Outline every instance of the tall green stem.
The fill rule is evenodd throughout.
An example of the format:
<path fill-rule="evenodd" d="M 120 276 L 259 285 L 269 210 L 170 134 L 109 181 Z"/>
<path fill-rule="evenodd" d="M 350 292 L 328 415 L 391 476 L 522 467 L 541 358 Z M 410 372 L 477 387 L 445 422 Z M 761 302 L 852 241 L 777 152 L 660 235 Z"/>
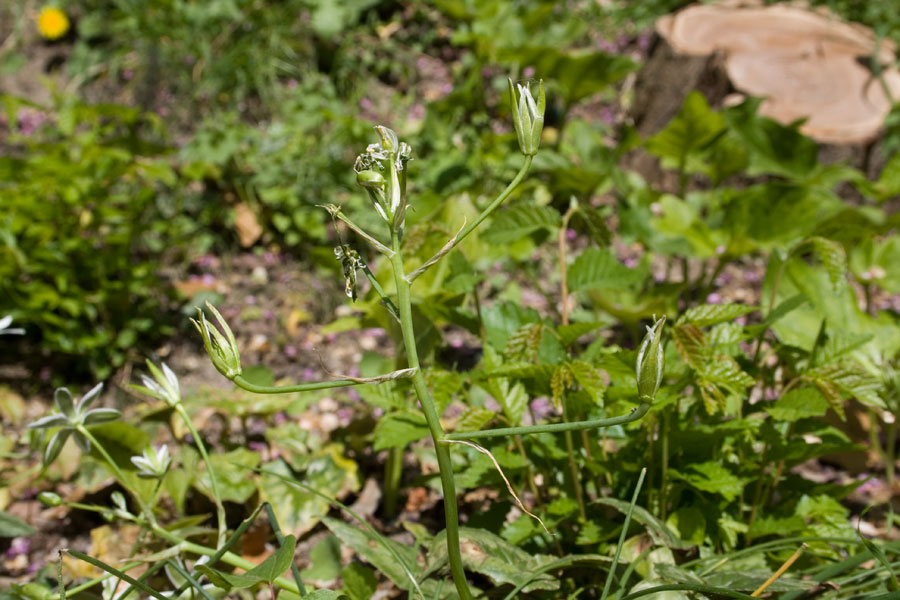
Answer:
<path fill-rule="evenodd" d="M 410 287 L 406 279 L 398 234 L 392 231 L 392 248 L 394 252 L 390 258 L 396 284 L 402 334 L 408 360 L 408 367 L 416 369 L 412 380 L 413 386 L 421 406 L 434 442 L 444 499 L 448 557 L 452 576 L 461 600 L 473 600 L 465 575 L 461 555 L 455 485 L 449 446 L 438 442 L 444 439 L 445 435 L 419 363 L 411 306 Z"/>
<path fill-rule="evenodd" d="M 392 518 L 396 515 L 397 509 L 399 492 L 402 474 L 403 447 L 390 448 L 385 468 L 384 503 L 384 513 L 388 518 Z"/>
<path fill-rule="evenodd" d="M 580 477 L 579 469 L 575 457 L 571 430 L 564 433 L 568 457 L 568 460 L 572 484 L 579 510 L 579 515 L 583 522 L 587 520 L 586 511 Z M 563 416 L 564 421 L 568 422 L 568 412 L 566 408 L 566 401 L 564 397 L 562 400 Z"/>
<path fill-rule="evenodd" d="M 227 536 L 227 525 L 225 509 L 218 490 L 217 479 L 204 444 L 198 432 L 194 426 L 191 418 L 182 404 L 175 404 L 175 409 L 186 425 L 203 460 L 210 478 L 210 488 L 216 509 L 218 530 L 217 546 L 221 546 L 224 542 Z"/>
<path fill-rule="evenodd" d="M 131 490 L 131 488 L 127 485 L 128 481 L 119 467 L 100 442 L 90 432 L 88 428 L 83 425 L 77 425 L 76 430 L 89 440 L 107 462 L 116 477 L 125 488 Z M 141 512 L 150 523 L 155 525 L 155 518 L 150 509 L 144 502 L 138 493 L 131 491 L 140 508 Z"/>

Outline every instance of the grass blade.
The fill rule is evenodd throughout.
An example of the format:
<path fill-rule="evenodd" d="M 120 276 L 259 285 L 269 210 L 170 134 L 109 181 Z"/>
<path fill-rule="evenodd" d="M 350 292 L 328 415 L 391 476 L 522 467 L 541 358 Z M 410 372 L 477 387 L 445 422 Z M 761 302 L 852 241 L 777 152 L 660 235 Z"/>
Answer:
<path fill-rule="evenodd" d="M 104 571 L 113 575 L 139 589 L 157 600 L 171 600 L 158 592 L 141 582 L 121 571 L 99 560 L 80 552 L 69 549 L 63 550 L 78 559 L 88 563 Z"/>
<path fill-rule="evenodd" d="M 647 469 L 643 468 L 641 472 L 634 492 L 629 510 L 626 516 L 613 559 L 601 597 L 601 600 L 607 599 L 618 562 L 625 539 L 635 505 L 645 477 Z"/>

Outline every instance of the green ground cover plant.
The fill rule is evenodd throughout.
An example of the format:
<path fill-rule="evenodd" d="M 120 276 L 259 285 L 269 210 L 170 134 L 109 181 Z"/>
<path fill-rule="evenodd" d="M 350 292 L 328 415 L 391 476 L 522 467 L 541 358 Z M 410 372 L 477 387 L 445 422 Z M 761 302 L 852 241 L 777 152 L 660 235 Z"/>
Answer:
<path fill-rule="evenodd" d="M 860 483 L 894 485 L 897 443 L 900 261 L 896 199 L 900 191 L 900 155 L 889 155 L 874 179 L 844 164 L 824 164 L 812 139 L 757 114 L 758 99 L 717 111 L 695 92 L 665 129 L 643 140 L 624 120 L 613 126 L 592 115 L 621 101 L 618 85 L 641 66 L 635 58 L 599 48 L 589 23 L 635 28 L 676 2 L 578 6 L 561 15 L 557 3 L 453 2 L 411 6 L 296 2 L 124 3 L 86 2 L 67 69 L 89 89 L 109 69 L 146 109 L 169 109 L 163 119 L 138 109 L 84 102 L 64 94 L 45 107 L 5 96 L 9 152 L 0 161 L 0 249 L 0 318 L 26 335 L 0 337 L 3 347 L 38 348 L 71 368 L 54 374 L 74 388 L 75 373 L 93 372 L 96 382 L 153 351 L 179 326 L 179 311 L 201 301 L 176 297 L 159 270 L 204 250 L 234 251 L 229 209 L 248 205 L 261 227 L 259 249 L 294 252 L 352 307 L 325 328 L 330 334 L 381 328 L 390 347 L 317 382 L 294 371 L 284 380 L 240 354 L 248 323 L 229 328 L 226 295 L 197 315 L 197 330 L 218 371 L 236 385 L 229 391 L 184 386 L 166 363 L 150 360 L 129 403 L 94 386 L 77 401 L 64 388 L 54 396 L 55 409 L 19 438 L 7 428 L 0 437 L 4 492 L 30 480 L 44 502 L 141 532 L 123 563 L 73 548 L 67 555 L 102 570 L 75 581 L 52 564 L 2 595 L 15 598 L 242 597 L 370 598 L 380 591 L 413 598 L 895 598 L 897 551 L 891 509 L 874 508 L 884 539 L 867 539 L 852 495 Z M 869 419 L 868 445 L 883 461 L 859 481 L 812 479 L 808 465 L 865 447 L 843 421 L 861 413 Z M 354 413 L 329 433 L 299 423 L 313 405 L 335 399 Z M 238 543 L 264 520 L 277 550 L 259 566 L 242 557 Z M 383 494 L 376 513 L 360 514 L 347 505 L 374 476 Z M 628 166 L 629 156 L 654 156 L 665 176 L 647 180 Z M 421 488 L 443 499 L 412 518 L 403 504 Z M 34 528 L 0 512 L 0 539 L 27 537 Z M 23 412 L 0 391 L 4 420 L 24 423 Z M 68 482 L 86 491 L 87 498 L 65 499 L 51 491 Z M 745 273 L 743 302 L 728 298 L 729 281 Z M 49 117 L 37 130 L 22 130 L 34 110 Z M 43 461 L 19 474 L 29 451 Z M 508 83 L 507 72 L 545 80 Z M 226 432 L 209 432 L 209 413 Z"/>

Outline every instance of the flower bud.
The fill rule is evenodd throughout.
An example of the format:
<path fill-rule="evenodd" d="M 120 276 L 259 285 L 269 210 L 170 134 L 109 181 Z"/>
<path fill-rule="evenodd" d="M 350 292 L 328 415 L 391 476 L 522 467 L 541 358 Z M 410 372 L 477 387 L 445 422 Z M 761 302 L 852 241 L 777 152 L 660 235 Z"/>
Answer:
<path fill-rule="evenodd" d="M 652 402 L 660 386 L 665 368 L 663 346 L 661 342 L 663 328 L 666 320 L 665 315 L 655 322 L 652 327 L 647 327 L 647 332 L 640 346 L 637 359 L 636 372 L 638 395 L 641 402 Z"/>
<path fill-rule="evenodd" d="M 37 499 L 44 505 L 49 507 L 53 507 L 60 506 L 63 502 L 61 497 L 56 493 L 47 491 L 43 491 L 37 495 Z"/>
<path fill-rule="evenodd" d="M 190 319 L 202 336 L 205 349 L 216 369 L 222 374 L 232 380 L 242 372 L 240 357 L 235 338 L 231 330 L 222 316 L 208 301 L 207 306 L 214 315 L 224 331 L 224 335 L 215 327 L 209 325 L 202 310 L 197 306 L 200 320 Z"/>
<path fill-rule="evenodd" d="M 383 190 L 385 183 L 384 177 L 378 172 L 371 170 L 363 170 L 357 174 L 357 183 L 361 186 L 367 189 Z"/>
<path fill-rule="evenodd" d="M 534 156 L 537 152 L 540 144 L 544 121 L 544 115 L 546 103 L 546 96 L 543 81 L 539 80 L 538 84 L 539 88 L 537 102 L 530 91 L 530 82 L 518 83 L 514 84 L 509 78 L 509 87 L 513 113 L 513 120 L 521 152 L 526 156 Z"/>

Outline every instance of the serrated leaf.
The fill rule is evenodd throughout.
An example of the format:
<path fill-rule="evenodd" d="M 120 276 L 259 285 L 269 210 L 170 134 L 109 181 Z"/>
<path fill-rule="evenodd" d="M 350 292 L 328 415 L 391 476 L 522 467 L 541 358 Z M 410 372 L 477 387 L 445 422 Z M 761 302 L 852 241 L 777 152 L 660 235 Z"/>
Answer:
<path fill-rule="evenodd" d="M 458 372 L 448 371 L 440 369 L 428 369 L 425 373 L 426 382 L 429 388 L 432 392 L 433 397 L 438 413 L 442 414 L 452 399 L 453 395 L 461 389 L 462 385 L 462 378 Z"/>
<path fill-rule="evenodd" d="M 849 360 L 843 363 L 828 365 L 814 369 L 804 374 L 804 378 L 813 381 L 837 413 L 844 419 L 843 400 L 841 392 L 845 392 L 870 407 L 885 409 L 885 405 L 879 393 L 881 386 L 880 381 L 857 363 Z"/>
<path fill-rule="evenodd" d="M 816 236 L 809 239 L 814 251 L 822 262 L 824 266 L 835 291 L 839 291 L 846 282 L 847 264 L 847 257 L 843 246 L 838 242 L 821 237 Z"/>
<path fill-rule="evenodd" d="M 793 422 L 805 418 L 823 416 L 826 412 L 829 404 L 825 397 L 815 388 L 809 387 L 790 390 L 772 405 L 764 408 L 775 420 Z"/>
<path fill-rule="evenodd" d="M 588 234 L 594 245 L 605 248 L 609 246 L 612 238 L 612 234 L 605 220 L 598 210 L 593 206 L 581 204 L 574 216 L 580 219 L 584 224 Z"/>
<path fill-rule="evenodd" d="M 560 342 L 564 347 L 569 347 L 582 336 L 604 325 L 604 323 L 595 321 L 590 322 L 574 323 L 558 327 L 557 332 L 559 336 Z"/>
<path fill-rule="evenodd" d="M 494 396 L 496 400 L 500 403 L 504 413 L 511 423 L 515 425 L 520 424 L 528 404 L 528 395 L 523 385 L 517 381 L 515 383 L 504 380 L 497 383 L 497 390 L 499 394 Z"/>
<path fill-rule="evenodd" d="M 628 268 L 619 261 L 613 252 L 608 249 L 592 248 L 586 250 L 578 256 L 567 272 L 567 281 L 570 291 L 581 291 L 591 289 L 616 289 L 629 288 L 640 284 L 644 278 L 643 271 Z"/>
<path fill-rule="evenodd" d="M 507 341 L 503 352 L 508 361 L 515 362 L 534 362 L 536 359 L 541 340 L 541 336 L 543 329 L 543 325 L 539 323 L 531 323 L 524 325 L 510 335 Z"/>
<path fill-rule="evenodd" d="M 481 429 L 495 417 L 494 413 L 486 408 L 474 406 L 468 408 L 460 417 L 454 430 L 458 432 L 477 431 Z"/>
<path fill-rule="evenodd" d="M 534 364 L 509 364 L 496 368 L 485 374 L 485 377 L 491 378 L 502 377 L 514 379 L 536 379 L 549 385 L 552 375 L 556 368 L 556 365 Z"/>
<path fill-rule="evenodd" d="M 574 375 L 569 364 L 563 364 L 556 367 L 553 373 L 550 385 L 552 392 L 552 397 L 554 402 L 557 407 L 561 406 L 566 390 L 571 387 L 574 382 Z"/>
<path fill-rule="evenodd" d="M 422 414 L 409 411 L 400 411 L 391 413 L 380 418 L 375 428 L 374 435 L 374 450 L 378 451 L 389 448 L 403 447 L 428 435 L 429 429 L 425 418 Z"/>
<path fill-rule="evenodd" d="M 670 473 L 699 490 L 720 495 L 729 501 L 734 500 L 740 493 L 743 488 L 743 482 L 729 470 L 717 462 L 710 461 L 702 463 L 690 465 L 684 473 L 670 468 Z"/>
<path fill-rule="evenodd" d="M 460 547 L 464 566 L 468 570 L 484 575 L 496 585 L 516 585 L 530 581 L 522 590 L 523 593 L 539 590 L 555 590 L 559 588 L 559 581 L 548 572 L 534 577 L 534 572 L 541 566 L 551 561 L 549 557 L 531 554 L 511 544 L 502 538 L 485 530 L 464 527 L 460 527 Z M 436 535 L 429 548 L 424 577 L 444 569 L 448 565 L 447 553 L 446 530 Z"/>
<path fill-rule="evenodd" d="M 581 388 L 589 394 L 596 406 L 602 407 L 606 386 L 606 382 L 602 372 L 586 362 L 580 361 L 574 361 L 570 364 L 570 368 L 575 380 Z"/>
<path fill-rule="evenodd" d="M 723 116 L 710 108 L 703 94 L 694 90 L 686 97 L 681 109 L 675 118 L 671 120 L 665 128 L 647 140 L 646 147 L 649 152 L 661 158 L 667 159 L 676 166 L 685 166 L 689 155 L 699 151 L 716 139 L 724 130 L 724 121 Z"/>
<path fill-rule="evenodd" d="M 691 323 L 686 323 L 681 325 L 677 325 L 672 328 L 672 339 L 676 349 L 683 360 L 694 369 L 700 368 L 708 355 L 704 333 L 695 325 Z"/>
<path fill-rule="evenodd" d="M 511 243 L 542 229 L 548 230 L 559 226 L 561 219 L 559 212 L 551 207 L 525 204 L 518 204 L 495 214 L 489 227 L 480 234 L 481 239 L 488 243 L 498 245 Z"/>
<path fill-rule="evenodd" d="M 699 327 L 706 327 L 720 323 L 731 321 L 738 317 L 757 310 L 758 307 L 733 303 L 727 304 L 707 304 L 689 308 L 678 320 L 677 325 L 687 323 L 691 323 Z"/>
<path fill-rule="evenodd" d="M 830 364 L 848 355 L 858 348 L 864 345 L 874 338 L 874 334 L 867 334 L 836 331 L 828 334 L 828 339 L 817 349 L 815 362 L 817 366 L 822 366 Z"/>
<path fill-rule="evenodd" d="M 745 388 L 753 385 L 755 381 L 750 375 L 744 372 L 732 357 L 723 355 L 719 355 L 704 363 L 701 368 L 697 370 L 698 375 L 703 379 L 725 387 L 733 391 L 738 392 Z"/>

